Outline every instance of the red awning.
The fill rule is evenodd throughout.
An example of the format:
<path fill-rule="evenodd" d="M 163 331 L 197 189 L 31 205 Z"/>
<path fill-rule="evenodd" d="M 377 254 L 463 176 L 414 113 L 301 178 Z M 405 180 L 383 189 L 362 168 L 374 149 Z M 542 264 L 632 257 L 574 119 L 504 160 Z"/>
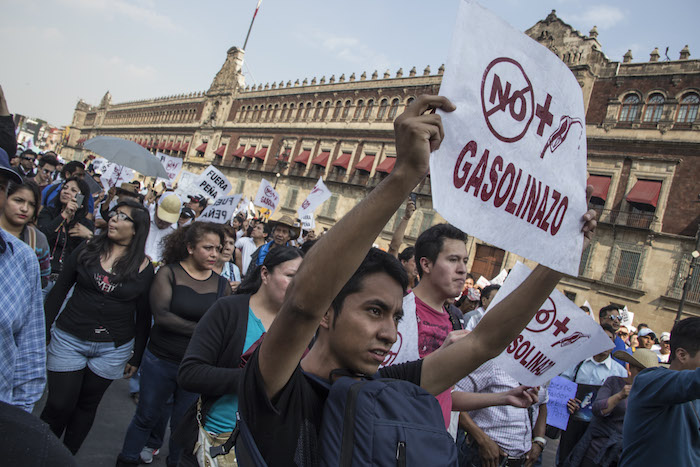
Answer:
<path fill-rule="evenodd" d="M 189 146 L 189 142 L 185 143 L 183 143 L 180 148 L 180 151 L 183 152 L 187 152 Z"/>
<path fill-rule="evenodd" d="M 601 198 L 604 202 L 607 197 L 611 181 L 611 177 L 608 176 L 590 175 L 587 181 L 587 185 L 593 185 L 593 190 L 592 197 Z"/>
<path fill-rule="evenodd" d="M 174 142 L 170 141 L 165 146 L 164 150 L 168 150 L 169 151 L 173 149 L 173 143 Z"/>
<path fill-rule="evenodd" d="M 370 173 L 374 162 L 375 155 L 366 155 L 357 165 L 356 163 L 355 169 L 358 170 L 362 170 Z"/>
<path fill-rule="evenodd" d="M 233 156 L 240 158 L 242 158 L 245 151 L 245 146 L 240 146 L 233 152 Z"/>
<path fill-rule="evenodd" d="M 377 166 L 376 171 L 386 173 L 391 173 L 392 170 L 396 162 L 396 157 L 388 157 Z"/>
<path fill-rule="evenodd" d="M 243 157 L 252 159 L 254 157 L 256 150 L 256 146 L 251 146 L 250 148 L 243 153 Z"/>
<path fill-rule="evenodd" d="M 180 144 L 181 143 L 177 142 L 173 145 L 172 150 L 172 151 L 176 152 L 180 151 Z"/>
<path fill-rule="evenodd" d="M 214 153 L 215 155 L 223 157 L 224 154 L 226 150 L 226 145 L 221 145 Z"/>
<path fill-rule="evenodd" d="M 268 148 L 266 147 L 262 147 L 261 149 L 254 154 L 254 157 L 264 161 L 265 158 L 267 154 Z"/>
<path fill-rule="evenodd" d="M 158 146 L 158 149 L 161 150 L 165 150 L 166 146 L 166 142 L 165 141 L 161 141 Z"/>
<path fill-rule="evenodd" d="M 207 147 L 208 143 L 201 143 L 196 149 L 197 152 L 205 152 Z"/>
<path fill-rule="evenodd" d="M 301 163 L 307 166 L 310 155 L 310 150 L 303 150 L 302 152 L 298 154 L 294 160 L 295 163 Z"/>
<path fill-rule="evenodd" d="M 661 188 L 661 181 L 638 180 L 626 197 L 626 200 L 631 203 L 645 204 L 657 207 L 658 200 Z"/>
<path fill-rule="evenodd" d="M 327 167 L 327 164 L 330 157 L 330 152 L 326 151 L 320 153 L 317 157 L 312 160 L 312 164 L 317 165 L 324 167 Z"/>
<path fill-rule="evenodd" d="M 347 170 L 352 154 L 350 153 L 344 153 L 334 161 L 332 165 L 334 166 L 341 167 Z"/>

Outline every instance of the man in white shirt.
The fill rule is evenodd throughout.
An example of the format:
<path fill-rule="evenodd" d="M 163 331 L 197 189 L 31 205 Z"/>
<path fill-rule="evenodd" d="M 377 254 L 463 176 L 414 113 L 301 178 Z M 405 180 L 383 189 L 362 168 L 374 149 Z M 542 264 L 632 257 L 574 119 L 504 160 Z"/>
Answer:
<path fill-rule="evenodd" d="M 256 224 L 251 233 L 251 237 L 242 237 L 235 242 L 235 247 L 241 250 L 241 264 L 237 264 L 241 272 L 241 276 L 245 276 L 251 263 L 252 255 L 256 250 L 266 242 L 267 235 L 264 231 L 264 223 L 260 222 Z"/>
<path fill-rule="evenodd" d="M 152 216 L 150 228 L 145 247 L 145 254 L 150 257 L 152 262 L 159 263 L 162 259 L 162 239 L 169 234 L 176 230 L 176 223 L 179 219 L 181 207 L 181 199 L 174 193 L 168 193 L 160 198 L 158 205 L 155 211 L 155 215 Z"/>
<path fill-rule="evenodd" d="M 486 310 L 496 295 L 501 286 L 498 285 L 490 285 L 485 287 L 481 293 L 480 302 L 480 306 L 470 313 L 470 317 L 465 322 L 465 329 L 471 331 L 472 331 L 481 320 L 486 312 Z"/>

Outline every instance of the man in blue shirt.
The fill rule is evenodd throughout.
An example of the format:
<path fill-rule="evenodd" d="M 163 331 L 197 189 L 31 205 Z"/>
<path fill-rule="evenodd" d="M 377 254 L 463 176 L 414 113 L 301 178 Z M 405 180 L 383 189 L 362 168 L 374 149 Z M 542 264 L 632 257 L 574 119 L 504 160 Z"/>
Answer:
<path fill-rule="evenodd" d="M 0 401 L 19 407 L 29 412 L 42 395 L 46 381 L 45 371 L 46 345 L 44 318 L 39 270 L 39 265 L 33 249 L 12 235 L 0 229 L 0 310 Z M 5 150 L 0 149 L 0 211 L 5 205 L 9 182 L 22 183 L 21 177 L 9 167 L 9 159 Z"/>
<path fill-rule="evenodd" d="M 623 467 L 646 466 L 700 466 L 700 370 L 700 317 L 691 317 L 676 323 L 671 332 L 670 341 L 670 367 L 648 368 L 639 373 L 635 379 L 629 395 L 623 430 L 623 450 L 618 466 Z"/>
<path fill-rule="evenodd" d="M 601 326 L 606 324 L 612 327 L 615 335 L 614 342 L 615 347 L 610 351 L 613 353 L 619 350 L 632 354 L 631 348 L 625 344 L 621 337 L 617 333 L 621 324 L 621 316 L 619 308 L 615 305 L 608 305 L 599 310 L 599 322 Z M 625 363 L 613 357 L 612 359 L 624 367 Z"/>

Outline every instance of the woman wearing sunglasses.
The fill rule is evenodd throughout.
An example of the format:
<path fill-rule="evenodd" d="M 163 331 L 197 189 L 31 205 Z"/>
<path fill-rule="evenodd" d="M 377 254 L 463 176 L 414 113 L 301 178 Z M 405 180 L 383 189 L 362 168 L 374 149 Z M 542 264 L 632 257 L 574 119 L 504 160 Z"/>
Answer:
<path fill-rule="evenodd" d="M 154 277 L 154 270 L 144 251 L 150 223 L 149 212 L 144 206 L 132 201 L 119 202 L 110 213 L 107 228 L 86 244 L 82 245 L 66 258 L 63 269 L 45 302 L 47 330 L 50 341 L 47 351 L 48 399 L 40 418 L 48 423 L 52 430 L 74 454 L 78 451 L 92 425 L 99 402 L 113 380 L 133 375 L 140 363 L 150 328 L 149 290 Z M 56 318 L 68 292 L 75 285 L 74 291 L 57 320 Z"/>

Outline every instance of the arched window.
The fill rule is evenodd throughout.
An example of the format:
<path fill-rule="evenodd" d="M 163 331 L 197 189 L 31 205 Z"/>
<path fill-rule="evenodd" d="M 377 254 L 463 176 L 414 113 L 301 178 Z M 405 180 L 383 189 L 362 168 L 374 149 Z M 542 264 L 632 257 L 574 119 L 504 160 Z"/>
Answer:
<path fill-rule="evenodd" d="M 677 123 L 694 123 L 697 117 L 700 100 L 699 94 L 689 93 L 684 96 L 681 100 L 677 116 Z"/>
<path fill-rule="evenodd" d="M 304 114 L 304 119 L 307 120 L 309 119 L 311 115 L 311 111 L 313 107 L 313 104 L 310 102 L 309 101 L 306 105 L 306 110 Z"/>
<path fill-rule="evenodd" d="M 388 106 L 388 101 L 387 99 L 383 99 L 380 103 L 380 104 L 377 115 L 377 119 L 380 120 L 384 118 L 385 117 Z"/>
<path fill-rule="evenodd" d="M 353 120 L 358 120 L 362 114 L 362 111 L 364 107 L 364 102 L 363 100 L 359 100 L 356 105 L 356 108 L 354 113 Z"/>
<path fill-rule="evenodd" d="M 664 101 L 663 95 L 659 94 L 652 94 L 647 103 L 644 116 L 644 122 L 650 122 L 654 123 L 658 122 L 661 118 L 663 109 Z"/>
<path fill-rule="evenodd" d="M 314 120 L 318 120 L 321 118 L 322 104 L 321 102 L 317 102 L 316 107 L 316 109 L 314 113 Z"/>
<path fill-rule="evenodd" d="M 409 97 L 406 102 L 406 104 L 407 106 L 411 104 L 415 99 L 414 97 Z"/>
<path fill-rule="evenodd" d="M 622 122 L 632 122 L 636 119 L 639 112 L 640 105 L 640 101 L 639 97 L 635 94 L 628 94 L 623 100 L 622 107 L 619 120 Z"/>
<path fill-rule="evenodd" d="M 343 109 L 342 117 L 340 117 L 344 120 L 348 117 L 351 105 L 351 100 L 347 100 Z"/>
<path fill-rule="evenodd" d="M 321 120 L 325 120 L 327 119 L 331 104 L 331 102 L 329 101 L 327 101 L 324 106 L 323 115 L 322 113 Z"/>
<path fill-rule="evenodd" d="M 283 104 L 280 116 L 280 121 L 284 121 L 287 113 L 287 103 Z"/>
<path fill-rule="evenodd" d="M 257 104 L 254 108 L 251 121 L 257 121 L 258 117 L 258 112 L 259 112 L 258 108 Z"/>
<path fill-rule="evenodd" d="M 291 121 L 293 117 L 293 115 L 295 108 L 295 104 L 293 103 L 291 103 L 289 107 L 289 111 L 287 117 L 287 121 Z"/>
<path fill-rule="evenodd" d="M 365 109 L 364 119 L 367 120 L 368 120 L 370 116 L 374 105 L 374 101 L 371 99 L 367 102 L 366 111 Z"/>
<path fill-rule="evenodd" d="M 341 102 L 340 100 L 336 102 L 335 107 L 332 118 L 332 120 L 337 120 L 340 113 L 340 111 L 342 107 L 342 100 Z"/>
<path fill-rule="evenodd" d="M 266 117 L 266 121 L 271 121 L 274 117 L 274 109 L 272 104 L 268 105 L 268 109 Z"/>
<path fill-rule="evenodd" d="M 399 103 L 399 99 L 397 98 L 392 101 L 388 117 L 389 119 L 393 119 L 396 117 L 398 109 Z"/>
<path fill-rule="evenodd" d="M 298 111 L 296 117 L 296 121 L 300 121 L 302 117 L 304 108 L 304 104 L 302 103 L 300 103 L 298 109 Z"/>

